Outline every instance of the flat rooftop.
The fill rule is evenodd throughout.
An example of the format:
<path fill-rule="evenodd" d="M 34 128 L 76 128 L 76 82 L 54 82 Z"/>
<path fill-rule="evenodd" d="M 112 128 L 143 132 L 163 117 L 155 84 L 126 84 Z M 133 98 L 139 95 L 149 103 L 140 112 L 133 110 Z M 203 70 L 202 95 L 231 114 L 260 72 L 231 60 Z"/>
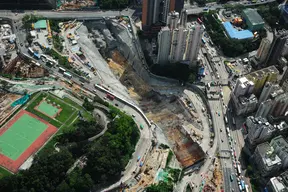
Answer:
<path fill-rule="evenodd" d="M 254 25 L 260 24 L 264 24 L 264 21 L 257 11 L 258 10 L 254 9 L 249 8 L 244 10 L 243 9 L 243 13 L 248 17 L 245 19 L 249 19 L 250 22 Z"/>
<path fill-rule="evenodd" d="M 228 22 L 224 22 L 223 25 L 225 29 L 226 32 L 230 38 L 235 39 L 242 40 L 246 39 L 250 39 L 254 37 L 253 33 L 249 30 L 243 30 L 239 31 L 233 27 L 231 23 L 227 21 Z"/>

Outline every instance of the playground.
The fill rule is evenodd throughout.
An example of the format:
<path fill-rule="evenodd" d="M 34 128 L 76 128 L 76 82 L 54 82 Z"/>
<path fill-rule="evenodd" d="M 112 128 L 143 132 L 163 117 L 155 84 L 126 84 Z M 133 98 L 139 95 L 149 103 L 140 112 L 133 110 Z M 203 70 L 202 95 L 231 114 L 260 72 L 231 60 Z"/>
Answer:
<path fill-rule="evenodd" d="M 62 108 L 61 110 L 59 103 L 58 105 L 54 103 L 53 104 L 50 100 L 46 100 L 45 98 L 39 103 L 40 104 L 36 106 L 35 109 L 36 110 L 42 113 L 51 118 L 55 118 L 58 114 L 59 115 L 62 110 Z"/>
<path fill-rule="evenodd" d="M 58 129 L 52 125 L 33 114 L 24 110 L 20 110 L 7 124 L 0 128 L 0 165 L 12 172 L 17 172 L 19 167 L 24 163 L 26 159 L 39 150 L 44 144 Z"/>

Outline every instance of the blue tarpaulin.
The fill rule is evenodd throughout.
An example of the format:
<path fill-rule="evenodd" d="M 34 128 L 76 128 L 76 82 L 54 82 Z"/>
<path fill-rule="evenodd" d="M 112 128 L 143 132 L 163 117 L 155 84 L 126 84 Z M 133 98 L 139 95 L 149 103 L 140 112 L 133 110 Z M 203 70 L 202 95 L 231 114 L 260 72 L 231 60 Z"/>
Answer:
<path fill-rule="evenodd" d="M 244 39 L 250 39 L 254 37 L 253 33 L 249 30 L 245 30 L 239 31 L 233 27 L 231 23 L 229 22 L 224 22 L 223 25 L 227 34 L 228 34 L 230 38 L 235 39 L 243 40 Z"/>
<path fill-rule="evenodd" d="M 11 107 L 15 107 L 15 106 L 24 104 L 25 103 L 29 100 L 30 96 L 31 95 L 27 94 L 26 95 L 17 100 L 11 104 Z"/>

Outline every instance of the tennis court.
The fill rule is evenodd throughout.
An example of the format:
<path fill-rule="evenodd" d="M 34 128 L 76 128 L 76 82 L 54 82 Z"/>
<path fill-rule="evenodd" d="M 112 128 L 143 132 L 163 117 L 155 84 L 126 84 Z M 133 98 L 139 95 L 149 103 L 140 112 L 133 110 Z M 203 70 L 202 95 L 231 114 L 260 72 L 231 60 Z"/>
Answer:
<path fill-rule="evenodd" d="M 15 160 L 34 142 L 45 130 L 48 126 L 48 125 L 38 120 L 27 114 L 23 114 L 20 118 L 7 129 L 0 137 L 0 152 L 4 155 L 8 157 L 13 160 Z"/>
<path fill-rule="evenodd" d="M 57 114 L 61 109 L 58 108 L 49 103 L 45 100 L 44 100 L 37 106 L 37 110 L 44 114 L 49 116 L 50 117 L 55 117 Z"/>

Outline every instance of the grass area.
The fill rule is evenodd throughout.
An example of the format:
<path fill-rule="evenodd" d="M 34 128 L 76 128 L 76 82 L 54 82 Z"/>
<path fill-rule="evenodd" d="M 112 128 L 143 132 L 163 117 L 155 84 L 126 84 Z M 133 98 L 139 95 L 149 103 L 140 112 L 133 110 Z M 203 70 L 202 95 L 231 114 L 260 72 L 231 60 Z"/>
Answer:
<path fill-rule="evenodd" d="M 10 172 L 5 169 L 1 167 L 0 168 L 0 179 L 2 179 L 4 177 L 12 175 Z"/>

